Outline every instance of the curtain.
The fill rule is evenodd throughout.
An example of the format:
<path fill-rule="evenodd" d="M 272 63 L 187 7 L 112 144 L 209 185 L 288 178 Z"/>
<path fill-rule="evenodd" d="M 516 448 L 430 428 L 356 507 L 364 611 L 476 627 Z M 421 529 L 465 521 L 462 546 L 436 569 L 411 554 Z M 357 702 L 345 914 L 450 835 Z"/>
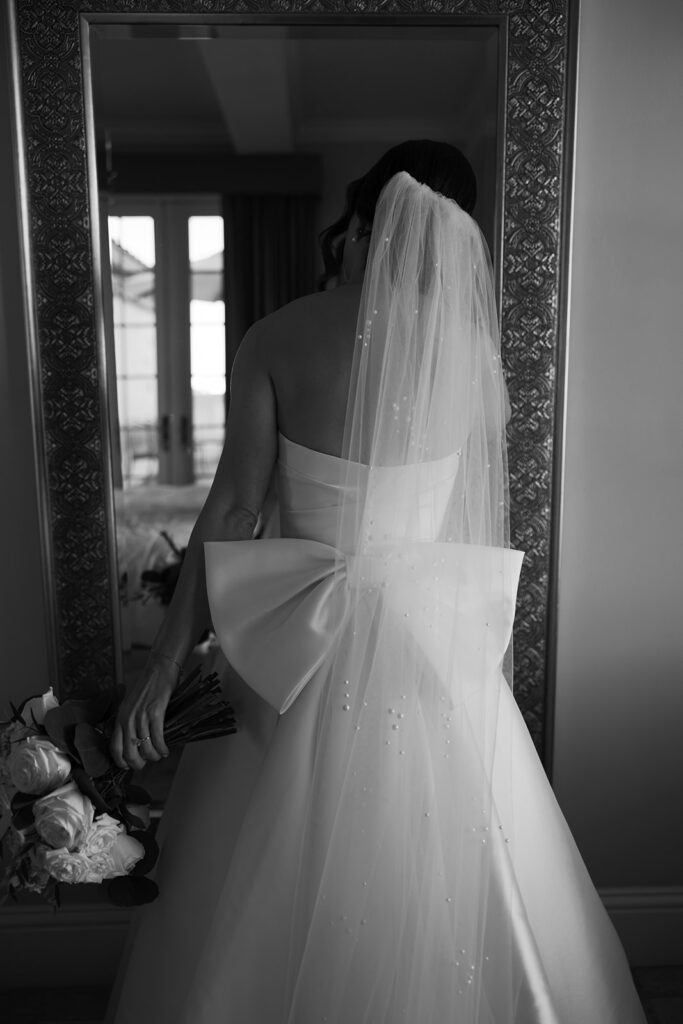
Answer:
<path fill-rule="evenodd" d="M 290 196 L 272 195 L 249 196 L 227 195 L 223 199 L 225 234 L 226 368 L 228 375 L 238 347 L 246 331 L 254 322 L 294 299 L 315 290 L 317 273 L 316 197 L 303 195 Z"/>

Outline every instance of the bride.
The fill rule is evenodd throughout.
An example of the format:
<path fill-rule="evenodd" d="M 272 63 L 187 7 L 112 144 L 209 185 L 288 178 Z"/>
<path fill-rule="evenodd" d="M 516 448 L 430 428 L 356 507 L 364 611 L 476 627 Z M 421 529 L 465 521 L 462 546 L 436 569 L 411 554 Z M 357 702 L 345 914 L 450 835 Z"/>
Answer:
<path fill-rule="evenodd" d="M 414 142 L 393 148 L 349 190 L 346 213 L 323 237 L 327 270 L 339 286 L 294 302 L 250 329 L 235 361 L 225 447 L 212 489 L 194 530 L 178 587 L 141 683 L 126 696 L 112 744 L 117 762 L 136 768 L 164 756 L 163 712 L 193 644 L 210 620 L 219 638 L 226 689 L 239 717 L 240 733 L 186 750 L 161 824 L 160 899 L 138 915 L 108 1011 L 116 1024 L 314 1024 L 644 1024 L 625 958 L 550 789 L 511 693 L 510 637 L 522 554 L 509 548 L 505 425 L 508 413 L 488 252 L 470 212 L 476 192 L 472 171 L 460 151 L 442 143 Z"/>

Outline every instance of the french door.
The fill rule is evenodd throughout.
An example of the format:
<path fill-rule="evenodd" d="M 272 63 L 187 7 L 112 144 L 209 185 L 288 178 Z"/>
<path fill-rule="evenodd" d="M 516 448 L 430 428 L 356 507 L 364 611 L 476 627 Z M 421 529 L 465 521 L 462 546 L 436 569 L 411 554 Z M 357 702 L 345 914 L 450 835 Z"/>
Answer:
<path fill-rule="evenodd" d="M 224 441 L 226 376 L 225 353 L 224 252 L 223 222 L 218 197 L 139 196 L 107 199 L 106 206 L 112 291 L 111 332 L 115 373 L 109 374 L 117 431 L 115 478 L 124 489 L 147 484 L 185 485 L 212 479 Z"/>

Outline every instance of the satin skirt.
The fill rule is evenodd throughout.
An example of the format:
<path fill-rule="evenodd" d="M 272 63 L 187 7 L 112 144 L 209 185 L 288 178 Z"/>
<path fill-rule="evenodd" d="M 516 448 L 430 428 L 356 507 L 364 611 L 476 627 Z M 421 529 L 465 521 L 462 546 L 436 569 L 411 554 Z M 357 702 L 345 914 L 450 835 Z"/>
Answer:
<path fill-rule="evenodd" d="M 160 829 L 162 851 L 156 875 L 162 894 L 155 903 L 136 912 L 107 1016 L 108 1024 L 141 1024 L 157 1020 L 170 1024 L 281 1024 L 290 1019 L 283 999 L 294 888 L 286 857 L 302 825 L 306 782 L 315 747 L 321 690 L 315 677 L 285 716 L 280 716 L 231 673 L 225 688 L 239 715 L 240 733 L 185 750 Z M 497 774 L 494 785 L 501 815 L 514 817 L 514 834 L 510 835 L 508 869 L 514 873 L 514 884 L 504 884 L 491 896 L 489 910 L 513 936 L 525 980 L 513 1010 L 506 1005 L 501 1017 L 522 1024 L 646 1024 L 624 954 L 555 799 L 512 695 L 504 684 L 501 689 Z M 445 1007 L 443 1019 L 460 1024 L 456 1007 Z M 347 1024 L 364 1020 L 362 1009 Z M 496 1021 L 488 1009 L 481 1022 Z M 297 1020 L 297 1024 L 313 1024 L 314 1017 Z"/>

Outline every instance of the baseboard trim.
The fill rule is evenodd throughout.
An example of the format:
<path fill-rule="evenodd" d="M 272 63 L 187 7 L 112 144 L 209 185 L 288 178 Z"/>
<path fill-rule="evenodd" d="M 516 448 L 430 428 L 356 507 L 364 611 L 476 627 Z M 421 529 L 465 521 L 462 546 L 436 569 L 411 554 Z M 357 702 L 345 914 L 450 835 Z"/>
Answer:
<path fill-rule="evenodd" d="M 0 948 L 4 949 L 0 963 L 0 990 L 34 986 L 38 975 L 43 987 L 79 985 L 111 985 L 134 911 L 105 904 L 68 904 L 56 911 L 47 905 L 7 904 L 0 907 Z M 683 964 L 683 887 L 647 887 L 607 888 L 598 890 L 602 901 L 616 928 L 632 966 L 641 967 Z"/>
<path fill-rule="evenodd" d="M 75 928 L 112 928 L 127 929 L 131 919 L 132 912 L 128 909 L 105 905 L 68 906 L 55 909 L 48 906 L 9 904 L 0 907 L 0 936 L 9 932 L 14 933 L 18 930 L 45 930 L 56 931 Z"/>
<path fill-rule="evenodd" d="M 634 887 L 614 888 L 606 887 L 599 889 L 599 893 L 625 948 L 630 964 L 635 967 L 683 965 L 683 887 Z"/>
<path fill-rule="evenodd" d="M 37 904 L 7 904 L 0 907 L 0 948 L 4 951 L 0 961 L 0 990 L 40 987 L 66 987 L 87 985 L 109 987 L 114 979 L 133 911 L 106 904 L 69 904 L 57 909 Z"/>

